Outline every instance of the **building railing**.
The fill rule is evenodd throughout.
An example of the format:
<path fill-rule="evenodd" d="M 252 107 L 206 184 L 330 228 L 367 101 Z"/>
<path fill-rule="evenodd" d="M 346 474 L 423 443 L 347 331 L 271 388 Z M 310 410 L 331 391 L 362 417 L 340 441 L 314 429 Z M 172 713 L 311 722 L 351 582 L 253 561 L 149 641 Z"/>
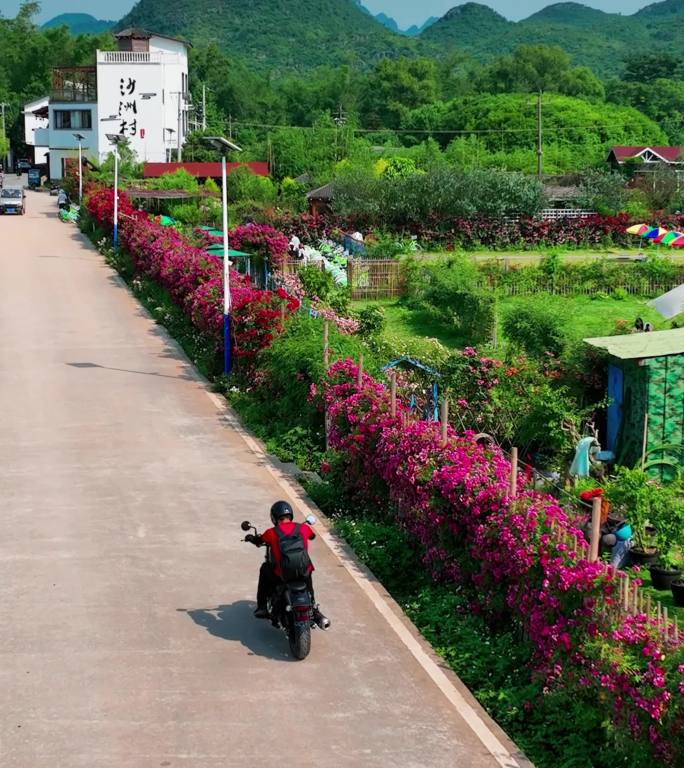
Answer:
<path fill-rule="evenodd" d="M 558 209 L 550 208 L 540 210 L 540 217 L 545 220 L 552 220 L 569 219 L 584 218 L 596 215 L 597 211 L 569 208 L 560 208 Z"/>
<path fill-rule="evenodd" d="M 178 59 L 177 54 L 156 52 L 120 51 L 98 51 L 97 56 L 97 64 L 159 64 L 170 59 Z"/>
<path fill-rule="evenodd" d="M 58 103 L 97 103 L 97 88 L 93 86 L 85 87 L 68 87 L 52 89 L 49 96 L 51 102 Z"/>

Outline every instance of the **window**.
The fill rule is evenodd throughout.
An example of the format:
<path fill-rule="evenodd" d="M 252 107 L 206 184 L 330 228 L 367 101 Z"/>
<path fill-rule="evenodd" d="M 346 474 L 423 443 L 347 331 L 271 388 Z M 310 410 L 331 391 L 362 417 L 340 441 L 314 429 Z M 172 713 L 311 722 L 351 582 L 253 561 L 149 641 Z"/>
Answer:
<path fill-rule="evenodd" d="M 92 129 L 92 112 L 89 110 L 54 110 L 54 128 L 60 130 Z"/>

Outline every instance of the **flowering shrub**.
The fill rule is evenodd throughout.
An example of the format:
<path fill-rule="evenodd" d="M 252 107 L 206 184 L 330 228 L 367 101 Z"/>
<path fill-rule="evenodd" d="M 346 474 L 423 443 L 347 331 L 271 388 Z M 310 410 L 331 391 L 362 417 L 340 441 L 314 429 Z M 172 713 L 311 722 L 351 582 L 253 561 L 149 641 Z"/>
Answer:
<path fill-rule="evenodd" d="M 121 245 L 131 257 L 136 275 L 150 279 L 165 288 L 178 306 L 182 308 L 197 329 L 205 335 L 218 354 L 222 350 L 223 304 L 223 266 L 221 260 L 192 245 L 183 235 L 173 228 L 163 227 L 144 213 L 135 210 L 123 193 L 119 194 L 119 233 Z M 274 293 L 255 288 L 247 277 L 231 270 L 231 306 L 234 352 L 237 357 L 252 360 L 258 351 L 269 344 L 280 327 L 282 307 L 290 313 L 299 308 L 299 300 L 283 290 Z M 109 229 L 113 220 L 113 195 L 110 189 L 94 189 L 88 196 L 86 206 L 89 214 L 102 228 Z M 266 236 L 262 242 L 272 242 Z"/>
<path fill-rule="evenodd" d="M 509 493 L 510 465 L 498 449 L 481 446 L 469 433 L 459 436 L 449 429 L 447 443 L 442 446 L 440 425 L 422 421 L 401 426 L 401 417 L 391 417 L 389 396 L 384 386 L 365 374 L 357 387 L 357 368 L 350 360 L 334 363 L 324 382 L 312 395 L 327 406 L 330 424 L 329 441 L 335 457 L 326 468 L 345 490 L 360 501 L 382 504 L 391 501 L 399 522 L 420 548 L 423 561 L 434 578 L 468 588 L 474 609 L 493 621 L 517 624 L 530 638 L 534 651 L 533 664 L 549 690 L 566 689 L 606 703 L 615 738 L 635 755 L 649 756 L 663 765 L 678 766 L 684 762 L 684 714 L 681 706 L 684 689 L 684 647 L 664 639 L 653 620 L 642 614 L 626 617 L 616 609 L 618 578 L 599 563 L 587 562 L 584 536 L 554 499 L 527 489 L 513 499 Z M 566 541 L 577 540 L 577 546 L 569 547 Z"/>
<path fill-rule="evenodd" d="M 287 255 L 289 240 L 283 233 L 268 225 L 252 223 L 237 227 L 229 231 L 229 239 L 230 247 L 236 250 L 241 250 L 270 260 L 271 264 L 276 267 L 282 264 Z M 212 235 L 200 229 L 196 229 L 194 233 L 204 245 L 222 244 L 222 237 Z"/>
<path fill-rule="evenodd" d="M 630 221 L 629 215 L 606 216 L 598 214 L 581 218 L 548 220 L 530 217 L 512 218 L 493 217 L 455 218 L 428 216 L 406 228 L 403 234 L 415 235 L 426 249 L 452 249 L 456 247 L 468 250 L 477 248 L 500 249 L 516 248 L 535 249 L 541 246 L 586 247 L 610 245 L 634 245 L 634 238 L 624 232 Z M 274 216 L 272 224 L 287 233 L 295 233 L 312 241 L 330 236 L 335 230 L 345 231 L 382 229 L 382 222 L 367 216 L 340 217 L 330 213 L 313 219 L 309 214 L 295 218 L 290 214 Z"/>

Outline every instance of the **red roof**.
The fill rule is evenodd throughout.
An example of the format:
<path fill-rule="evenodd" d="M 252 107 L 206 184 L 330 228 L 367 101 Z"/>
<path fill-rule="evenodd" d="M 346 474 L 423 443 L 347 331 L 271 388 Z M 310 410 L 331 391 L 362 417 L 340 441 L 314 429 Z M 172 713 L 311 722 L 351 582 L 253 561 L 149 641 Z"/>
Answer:
<path fill-rule="evenodd" d="M 190 175 L 200 178 L 220 178 L 222 174 L 222 166 L 220 162 L 206 162 L 160 163 L 146 162 L 144 166 L 144 178 L 158 178 L 165 174 L 173 173 L 183 167 Z M 269 176 L 269 164 L 265 162 L 248 162 L 244 163 L 228 162 L 227 169 L 229 174 L 239 167 L 247 167 L 257 176 Z"/>
<path fill-rule="evenodd" d="M 612 148 L 611 152 L 620 163 L 630 158 L 638 156 L 645 150 L 649 149 L 669 163 L 677 162 L 682 154 L 682 148 L 675 146 L 616 146 Z"/>

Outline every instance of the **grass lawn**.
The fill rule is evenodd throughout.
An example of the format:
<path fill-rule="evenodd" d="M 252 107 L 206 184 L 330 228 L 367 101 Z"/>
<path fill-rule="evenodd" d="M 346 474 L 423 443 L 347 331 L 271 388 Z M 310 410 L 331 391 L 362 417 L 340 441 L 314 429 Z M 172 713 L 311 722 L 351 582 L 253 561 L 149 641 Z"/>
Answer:
<path fill-rule="evenodd" d="M 603 249 L 590 248 L 568 249 L 508 250 L 482 250 L 466 252 L 468 256 L 479 262 L 500 260 L 515 265 L 531 266 L 540 262 L 542 258 L 550 252 L 557 253 L 564 262 L 585 262 L 603 258 L 610 259 L 635 259 L 641 254 L 637 245 L 633 247 L 614 247 Z M 678 249 L 662 247 L 658 250 L 652 246 L 647 246 L 641 250 L 644 255 L 658 254 L 666 256 L 675 262 L 680 263 L 684 260 L 684 249 Z M 454 254 L 446 251 L 422 251 L 418 255 L 425 259 L 436 260 Z"/>
<path fill-rule="evenodd" d="M 624 320 L 632 325 L 637 316 L 652 323 L 656 329 L 666 328 L 670 326 L 652 309 L 646 306 L 646 300 L 631 296 L 621 300 L 610 298 L 594 298 L 586 296 L 571 297 L 539 294 L 533 297 L 507 297 L 501 300 L 499 306 L 499 326 L 508 311 L 527 305 L 531 302 L 538 302 L 561 315 L 565 319 L 568 337 L 572 340 L 611 334 L 618 320 Z M 401 341 L 412 342 L 421 338 L 433 338 L 451 349 L 461 348 L 469 343 L 469 339 L 463 337 L 456 327 L 451 327 L 427 311 L 410 309 L 400 299 L 352 302 L 355 308 L 371 305 L 382 307 L 386 313 L 386 334 Z M 504 338 L 500 329 L 499 340 Z"/>

